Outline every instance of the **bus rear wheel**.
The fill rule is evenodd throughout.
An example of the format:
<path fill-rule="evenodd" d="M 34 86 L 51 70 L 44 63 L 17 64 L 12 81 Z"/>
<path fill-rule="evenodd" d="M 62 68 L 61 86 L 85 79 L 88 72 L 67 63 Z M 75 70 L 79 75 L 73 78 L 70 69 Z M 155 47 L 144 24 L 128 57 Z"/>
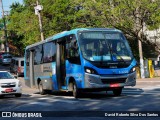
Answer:
<path fill-rule="evenodd" d="M 80 96 L 80 92 L 78 88 L 77 87 L 76 83 L 74 81 L 73 86 L 73 95 L 76 99 L 77 98 Z"/>
<path fill-rule="evenodd" d="M 38 85 L 40 94 L 42 95 L 46 94 L 45 90 L 43 89 L 43 85 L 41 80 Z"/>
<path fill-rule="evenodd" d="M 118 88 L 113 90 L 113 94 L 116 96 L 120 96 L 122 92 L 122 88 Z"/>

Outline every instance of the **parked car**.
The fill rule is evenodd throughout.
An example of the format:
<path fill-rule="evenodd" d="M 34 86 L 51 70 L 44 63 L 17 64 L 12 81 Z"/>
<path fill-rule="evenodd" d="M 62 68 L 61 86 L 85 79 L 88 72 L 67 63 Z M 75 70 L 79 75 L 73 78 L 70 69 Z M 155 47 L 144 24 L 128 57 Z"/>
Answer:
<path fill-rule="evenodd" d="M 0 53 L 0 59 L 1 59 L 3 54 L 5 54 L 4 50 L 3 52 L 2 50 Z"/>
<path fill-rule="evenodd" d="M 12 55 L 10 54 L 3 54 L 1 60 L 0 58 L 0 63 L 3 65 L 7 65 L 11 63 L 11 61 Z"/>
<path fill-rule="evenodd" d="M 2 59 L 2 55 L 6 54 L 10 54 L 9 53 L 2 51 L 0 53 L 0 62 Z"/>
<path fill-rule="evenodd" d="M 14 57 L 11 59 L 10 68 L 10 72 L 15 73 L 19 78 L 19 76 L 23 76 L 24 74 L 24 58 L 22 57 Z"/>
<path fill-rule="evenodd" d="M 22 87 L 20 81 L 13 76 L 7 71 L 0 71 L 0 95 L 1 97 L 5 95 L 15 95 L 15 97 L 21 97 L 22 93 Z"/>

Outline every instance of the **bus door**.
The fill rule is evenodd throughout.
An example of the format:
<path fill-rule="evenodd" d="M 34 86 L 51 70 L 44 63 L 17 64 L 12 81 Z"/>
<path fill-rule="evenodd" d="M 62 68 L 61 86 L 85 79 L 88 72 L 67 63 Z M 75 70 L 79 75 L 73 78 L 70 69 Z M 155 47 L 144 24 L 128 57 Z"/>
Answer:
<path fill-rule="evenodd" d="M 65 81 L 66 75 L 66 64 L 65 63 L 66 59 L 65 55 L 66 57 L 65 51 L 66 45 L 65 41 L 66 40 L 57 42 L 57 49 L 56 64 L 56 70 L 58 85 L 59 89 L 63 89 L 63 85 L 64 87 L 66 85 Z"/>

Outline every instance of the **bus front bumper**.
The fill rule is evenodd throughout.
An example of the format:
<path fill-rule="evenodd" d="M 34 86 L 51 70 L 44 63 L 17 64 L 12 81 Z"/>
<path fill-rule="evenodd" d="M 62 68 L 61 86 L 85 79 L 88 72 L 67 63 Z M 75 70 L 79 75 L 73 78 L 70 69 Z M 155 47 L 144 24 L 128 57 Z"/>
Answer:
<path fill-rule="evenodd" d="M 135 86 L 136 84 L 136 72 L 133 72 L 133 73 L 122 75 L 103 75 L 103 76 L 92 74 L 85 73 L 85 88 L 111 88 L 129 86 Z"/>

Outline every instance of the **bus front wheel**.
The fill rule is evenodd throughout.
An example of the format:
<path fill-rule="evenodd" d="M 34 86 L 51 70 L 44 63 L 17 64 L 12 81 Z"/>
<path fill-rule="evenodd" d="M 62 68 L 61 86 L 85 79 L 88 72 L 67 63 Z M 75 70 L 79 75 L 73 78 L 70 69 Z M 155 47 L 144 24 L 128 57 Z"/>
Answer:
<path fill-rule="evenodd" d="M 45 90 L 43 89 L 43 85 L 41 80 L 38 85 L 39 87 L 39 91 L 41 95 L 44 95 L 45 94 Z"/>
<path fill-rule="evenodd" d="M 120 96 L 122 92 L 122 88 L 118 88 L 113 90 L 113 94 L 116 96 Z"/>
<path fill-rule="evenodd" d="M 79 88 L 78 90 L 76 83 L 74 81 L 73 86 L 73 95 L 76 99 L 77 98 L 80 96 Z"/>
<path fill-rule="evenodd" d="M 21 92 L 20 94 L 15 94 L 15 97 L 21 97 L 22 96 Z"/>

